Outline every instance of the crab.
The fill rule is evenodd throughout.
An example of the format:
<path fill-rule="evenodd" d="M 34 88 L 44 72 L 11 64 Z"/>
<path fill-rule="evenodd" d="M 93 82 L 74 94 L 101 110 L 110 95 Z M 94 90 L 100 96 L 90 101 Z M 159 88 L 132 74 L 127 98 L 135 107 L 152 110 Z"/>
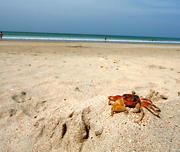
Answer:
<path fill-rule="evenodd" d="M 130 94 L 123 94 L 122 96 L 118 95 L 114 96 L 109 96 L 108 98 L 109 100 L 108 105 L 110 105 L 112 104 L 111 112 L 111 116 L 115 115 L 114 114 L 114 112 L 118 112 L 129 111 L 129 110 L 128 109 L 127 107 L 134 107 L 134 108 L 130 110 L 130 112 L 134 112 L 135 113 L 140 112 L 140 115 L 138 119 L 134 121 L 138 123 L 139 122 L 143 119 L 144 113 L 142 106 L 148 109 L 154 114 L 159 117 L 159 114 L 160 108 L 159 108 L 152 103 L 152 101 L 145 98 L 140 99 L 138 95 Z M 114 101 L 113 105 L 112 102 L 112 101 Z"/>

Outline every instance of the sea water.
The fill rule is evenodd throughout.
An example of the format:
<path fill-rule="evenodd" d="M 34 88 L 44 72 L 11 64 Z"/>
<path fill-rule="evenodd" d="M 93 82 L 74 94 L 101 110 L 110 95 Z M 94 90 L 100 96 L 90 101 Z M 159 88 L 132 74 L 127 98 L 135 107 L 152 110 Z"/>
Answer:
<path fill-rule="evenodd" d="M 105 36 L 106 38 L 106 42 L 109 43 L 141 43 L 160 44 L 180 44 L 180 38 L 172 38 L 154 37 L 135 36 L 126 36 L 108 35 L 102 35 L 84 34 L 73 34 L 55 33 L 42 33 L 24 32 L 8 32 L 4 31 L 3 34 L 3 40 L 26 41 L 57 41 L 76 42 L 105 42 Z"/>

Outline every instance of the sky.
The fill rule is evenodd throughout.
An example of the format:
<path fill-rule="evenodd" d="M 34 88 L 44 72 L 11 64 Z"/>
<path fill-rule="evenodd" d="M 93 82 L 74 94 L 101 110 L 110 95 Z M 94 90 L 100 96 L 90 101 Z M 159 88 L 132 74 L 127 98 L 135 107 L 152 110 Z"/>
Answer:
<path fill-rule="evenodd" d="M 0 0 L 0 6 L 1 10 L 0 15 L 0 31 L 34 32 L 57 33 L 91 34 L 112 35 L 139 36 L 145 36 L 168 37 L 180 38 L 180 0 L 110 0 L 12 0 Z"/>

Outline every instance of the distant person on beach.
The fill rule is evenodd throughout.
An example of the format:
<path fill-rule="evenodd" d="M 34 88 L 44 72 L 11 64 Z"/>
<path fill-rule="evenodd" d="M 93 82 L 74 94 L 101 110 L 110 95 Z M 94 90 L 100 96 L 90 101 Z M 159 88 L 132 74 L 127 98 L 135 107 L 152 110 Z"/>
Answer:
<path fill-rule="evenodd" d="M 3 36 L 2 32 L 0 34 L 1 40 L 2 42 L 2 36 Z"/>
<path fill-rule="evenodd" d="M 107 39 L 105 36 L 105 41 L 106 43 L 106 39 Z"/>

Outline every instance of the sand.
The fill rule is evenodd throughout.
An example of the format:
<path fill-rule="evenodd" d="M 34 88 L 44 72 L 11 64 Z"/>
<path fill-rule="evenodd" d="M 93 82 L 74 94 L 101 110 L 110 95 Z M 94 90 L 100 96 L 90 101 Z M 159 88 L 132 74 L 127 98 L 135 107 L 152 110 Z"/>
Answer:
<path fill-rule="evenodd" d="M 117 44 L 103 43 L 82 43 L 76 42 L 72 43 L 62 42 L 28 42 L 0 41 L 0 48 L 0 127 L 0 151 L 63 151 L 119 151 L 180 151 L 180 50 L 180 45 Z M 108 105 L 108 95 L 122 95 L 126 93 L 132 93 L 133 90 L 137 95 L 151 99 L 161 110 L 159 118 L 145 108 L 145 115 L 143 119 L 140 123 L 133 122 L 140 114 L 120 112 L 110 116 L 111 110 L 111 105 Z"/>

